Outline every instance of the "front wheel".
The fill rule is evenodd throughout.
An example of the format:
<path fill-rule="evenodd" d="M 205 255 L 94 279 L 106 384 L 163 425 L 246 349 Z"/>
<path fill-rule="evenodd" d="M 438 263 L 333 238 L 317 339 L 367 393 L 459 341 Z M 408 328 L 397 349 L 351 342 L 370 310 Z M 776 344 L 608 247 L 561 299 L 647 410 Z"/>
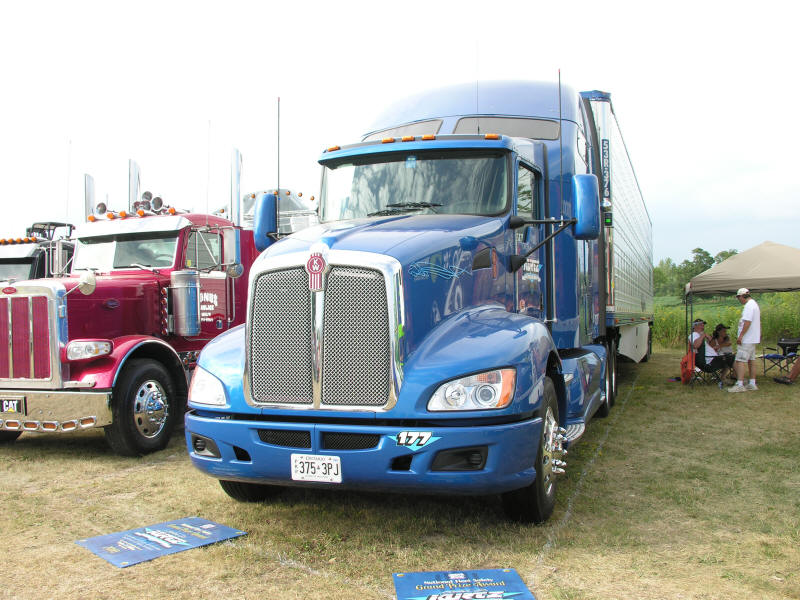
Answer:
<path fill-rule="evenodd" d="M 225 480 L 219 480 L 219 484 L 228 496 L 240 502 L 259 502 L 270 498 L 281 493 L 282 488 L 277 486 Z"/>
<path fill-rule="evenodd" d="M 21 435 L 22 431 L 0 431 L 0 443 L 10 443 L 14 441 Z"/>
<path fill-rule="evenodd" d="M 171 378 L 162 364 L 150 359 L 133 359 L 126 367 L 113 391 L 112 402 L 112 424 L 105 428 L 105 438 L 115 452 L 124 456 L 135 456 L 149 453 L 163 449 L 169 441 L 178 418 L 178 404 L 175 389 Z"/>
<path fill-rule="evenodd" d="M 554 385 L 549 377 L 545 377 L 542 410 L 543 422 L 538 444 L 535 462 L 535 480 L 529 486 L 503 494 L 502 499 L 505 512 L 509 518 L 520 522 L 541 524 L 546 521 L 552 514 L 555 504 L 557 475 L 562 472 L 565 465 L 561 460 L 564 454 L 562 433 L 559 427 L 559 414 Z"/>

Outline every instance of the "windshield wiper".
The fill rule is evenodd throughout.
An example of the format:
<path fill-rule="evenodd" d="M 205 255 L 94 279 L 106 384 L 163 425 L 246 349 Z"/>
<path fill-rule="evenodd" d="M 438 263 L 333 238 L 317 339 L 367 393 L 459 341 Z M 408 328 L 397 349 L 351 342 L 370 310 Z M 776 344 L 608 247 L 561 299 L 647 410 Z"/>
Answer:
<path fill-rule="evenodd" d="M 402 212 L 412 211 L 417 209 L 438 207 L 443 205 L 440 203 L 418 202 L 406 202 L 402 203 L 391 203 L 386 205 L 386 209 L 367 214 L 367 216 L 385 216 Z"/>
<path fill-rule="evenodd" d="M 149 271 L 156 274 L 159 274 L 159 270 L 151 267 L 150 265 L 145 265 L 137 263 L 133 263 L 129 266 Z"/>

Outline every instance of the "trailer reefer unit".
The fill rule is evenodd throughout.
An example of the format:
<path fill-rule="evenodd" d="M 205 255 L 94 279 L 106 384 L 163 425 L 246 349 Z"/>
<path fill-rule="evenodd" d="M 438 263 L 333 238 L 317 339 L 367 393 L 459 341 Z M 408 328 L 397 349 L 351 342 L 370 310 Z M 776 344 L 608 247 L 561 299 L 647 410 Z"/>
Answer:
<path fill-rule="evenodd" d="M 481 87 L 481 102 L 476 108 L 474 87 L 443 91 L 389 113 L 384 127 L 358 144 L 331 147 L 320 157 L 323 173 L 318 224 L 272 244 L 268 235 L 276 231 L 275 196 L 261 195 L 255 217 L 257 246 L 267 248 L 250 270 L 247 323 L 216 338 L 201 353 L 190 393 L 185 435 L 193 465 L 217 479 L 228 494 L 239 500 L 263 500 L 286 486 L 316 486 L 401 492 L 486 495 L 499 493 L 510 518 L 542 523 L 553 511 L 558 476 L 564 472 L 566 446 L 579 437 L 594 413 L 607 414 L 614 396 L 614 360 L 620 328 L 607 321 L 609 232 L 625 219 L 603 226 L 600 212 L 612 212 L 614 194 L 602 207 L 600 193 L 604 187 L 600 139 L 592 103 L 600 101 L 554 84 L 510 83 Z"/>

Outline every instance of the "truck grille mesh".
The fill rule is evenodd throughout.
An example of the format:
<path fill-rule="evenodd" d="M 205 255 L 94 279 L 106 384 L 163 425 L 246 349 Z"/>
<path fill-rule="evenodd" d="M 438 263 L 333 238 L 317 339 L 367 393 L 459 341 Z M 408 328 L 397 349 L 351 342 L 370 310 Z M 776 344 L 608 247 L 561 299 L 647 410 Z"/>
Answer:
<path fill-rule="evenodd" d="M 330 272 L 327 283 L 324 316 L 322 405 L 337 405 L 380 406 L 386 403 L 389 396 L 389 364 L 390 360 L 389 329 L 386 294 L 383 276 L 378 271 L 349 267 L 335 267 Z"/>
<path fill-rule="evenodd" d="M 380 407 L 389 402 L 391 357 L 389 323 L 384 276 L 377 270 L 355 267 L 333 266 L 328 274 L 325 291 L 322 339 L 322 371 L 321 406 L 337 407 L 356 406 Z M 256 281 L 252 303 L 251 337 L 249 341 L 251 387 L 253 400 L 260 403 L 307 404 L 313 403 L 312 316 L 308 276 L 302 267 L 265 272 Z"/>
<path fill-rule="evenodd" d="M 303 269 L 290 269 L 265 273 L 259 277 L 254 289 L 250 344 L 251 364 L 251 385 L 253 397 L 257 402 L 272 403 L 310 404 L 312 400 L 311 311 L 310 293 L 308 289 L 308 277 Z"/>
<path fill-rule="evenodd" d="M 19 296 L 0 298 L 0 379 L 47 379 L 51 378 L 50 330 L 48 308 L 48 300 L 46 296 Z"/>

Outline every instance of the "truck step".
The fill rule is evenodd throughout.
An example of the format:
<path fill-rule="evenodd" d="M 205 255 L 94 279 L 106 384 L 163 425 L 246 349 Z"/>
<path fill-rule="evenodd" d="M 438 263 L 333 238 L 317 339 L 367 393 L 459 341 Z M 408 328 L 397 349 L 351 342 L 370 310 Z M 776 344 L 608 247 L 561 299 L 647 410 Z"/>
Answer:
<path fill-rule="evenodd" d="M 565 437 L 568 444 L 572 444 L 573 443 L 582 436 L 586 428 L 585 422 L 579 422 L 575 423 L 567 424 L 566 429 Z"/>

